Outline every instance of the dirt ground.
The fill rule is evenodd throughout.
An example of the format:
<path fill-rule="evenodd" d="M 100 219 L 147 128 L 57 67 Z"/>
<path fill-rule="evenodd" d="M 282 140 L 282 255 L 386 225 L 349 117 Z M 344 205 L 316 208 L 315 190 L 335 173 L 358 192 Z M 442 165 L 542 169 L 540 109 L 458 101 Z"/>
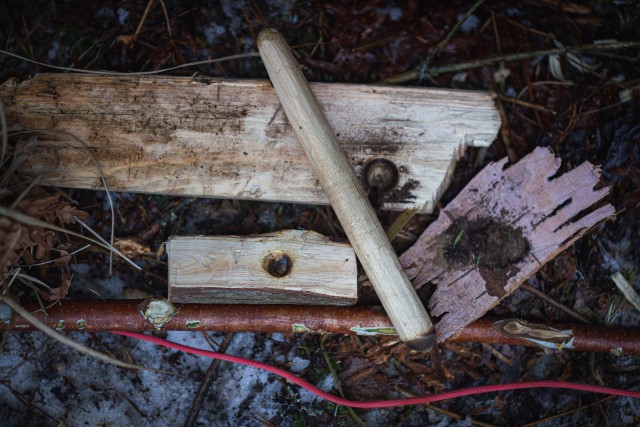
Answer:
<path fill-rule="evenodd" d="M 66 67 L 126 72 L 155 70 L 200 60 L 256 51 L 255 38 L 261 27 L 278 27 L 293 48 L 309 81 L 375 83 L 429 62 L 422 77 L 401 84 L 496 91 L 504 126 L 489 149 L 467 149 L 459 163 L 453 181 L 437 207 L 445 206 L 484 165 L 508 155 L 513 162 L 540 146 L 550 147 L 563 160 L 562 173 L 586 161 L 602 166 L 602 185 L 612 187 L 609 201 L 619 210 L 615 221 L 599 225 L 526 282 L 598 325 L 639 327 L 640 314 L 626 301 L 609 276 L 619 271 L 640 291 L 640 122 L 638 112 L 640 48 L 541 55 L 469 67 L 465 71 L 429 73 L 434 68 L 502 55 L 611 41 L 640 41 L 640 7 L 633 1 L 484 1 L 441 48 L 436 47 L 474 3 L 469 1 L 427 2 L 359 1 L 141 1 L 117 0 L 106 2 L 8 0 L 0 4 L 0 48 L 30 59 Z M 214 370 L 211 361 L 111 334 L 67 333 L 70 338 L 116 358 L 168 372 L 125 370 L 91 359 L 36 332 L 8 334 L 0 357 L 0 424 L 10 426 L 142 425 L 165 426 L 185 423 L 201 383 L 212 372 L 212 383 L 194 425 L 461 425 L 525 425 L 547 419 L 538 425 L 640 425 L 640 404 L 635 400 L 556 390 L 517 391 L 463 398 L 426 406 L 348 412 L 262 371 L 223 363 Z M 502 345 L 446 343 L 427 356 L 411 352 L 395 338 L 239 333 L 226 337 L 219 333 L 168 332 L 169 339 L 206 349 L 227 343 L 226 351 L 288 369 L 326 390 L 355 399 L 387 399 L 473 386 L 526 380 L 559 379 L 637 390 L 640 386 L 640 358 L 627 355 L 571 352 L 547 353 L 541 349 Z M 241 235 L 301 227 L 344 239 L 339 223 L 330 207 L 116 193 L 116 236 L 132 238 L 139 244 L 133 257 L 144 269 L 139 273 L 118 262 L 109 278 L 108 255 L 91 249 L 80 252 L 66 263 L 25 269 L 54 289 L 69 286 L 67 298 L 137 298 L 166 295 L 166 256 L 155 256 L 170 235 L 204 234 Z M 489 314 L 503 318 L 517 317 L 541 323 L 573 321 L 568 316 L 534 295 L 519 289 Z M 501 268 L 527 253 L 526 244 L 518 244 L 517 230 L 506 230 L 494 223 L 495 233 L 461 236 L 450 255 L 466 262 L 465 254 L 507 233 L 515 241 L 486 268 Z M 72 209 L 86 213 L 86 222 L 103 237 L 110 234 L 111 214 L 104 192 L 62 190 L 75 202 Z M 248 58 L 178 70 L 173 75 L 254 78 L 267 78 L 260 59 Z M 49 240 L 34 242 L 32 255 L 5 256 L 8 247 L 0 240 L 2 275 L 10 265 L 26 266 L 59 256 L 51 249 L 63 244 L 67 251 L 82 247 L 81 241 L 52 235 Z M 1 54 L 0 82 L 54 70 Z M 437 214 L 415 216 L 393 243 L 399 254 L 409 248 Z M 14 175 L 0 193 L 2 206 L 10 206 L 26 184 Z M 35 299 L 34 287 L 16 282 L 11 291 L 25 300 Z M 387 228 L 399 213 L 380 211 L 380 219 Z M 43 198 L 57 190 L 41 187 L 31 193 Z M 0 236 L 9 236 L 12 224 L 0 221 Z M 451 228 L 452 246 L 460 232 Z"/>

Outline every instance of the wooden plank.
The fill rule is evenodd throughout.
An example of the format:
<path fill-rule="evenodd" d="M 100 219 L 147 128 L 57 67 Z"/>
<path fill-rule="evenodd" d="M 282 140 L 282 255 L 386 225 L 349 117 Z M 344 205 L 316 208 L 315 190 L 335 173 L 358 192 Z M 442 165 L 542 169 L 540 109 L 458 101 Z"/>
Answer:
<path fill-rule="evenodd" d="M 593 209 L 610 192 L 607 187 L 596 189 L 601 173 L 599 168 L 587 162 L 568 172 L 556 177 L 561 162 L 546 148 L 539 148 L 515 164 L 507 167 L 507 158 L 491 164 L 481 171 L 440 214 L 437 220 L 429 226 L 414 245 L 399 258 L 416 289 L 426 285 L 437 286 L 428 304 L 431 315 L 440 317 L 436 325 L 437 341 L 441 342 L 456 333 L 494 307 L 505 297 L 513 292 L 530 276 L 601 221 L 613 218 L 616 209 L 609 203 Z"/>
<path fill-rule="evenodd" d="M 297 304 L 353 305 L 357 299 L 357 266 L 355 253 L 349 244 L 336 242 L 313 231 L 287 230 L 275 233 L 252 236 L 174 237 L 167 244 L 169 263 L 169 298 L 170 302 L 193 303 Z"/>
<path fill-rule="evenodd" d="M 122 191 L 318 204 L 327 204 L 328 200 L 294 135 L 269 81 L 205 79 L 174 77 L 118 77 L 42 74 L 20 83 L 12 79 L 0 86 L 0 91 L 12 131 L 31 129 L 55 129 L 67 131 L 81 139 L 100 164 L 111 190 Z M 396 209 L 418 206 L 429 213 L 447 185 L 458 155 L 465 146 L 488 146 L 496 136 L 500 122 L 491 94 L 480 92 L 389 86 L 315 83 L 312 88 L 358 177 L 367 161 L 380 157 L 391 160 L 400 170 L 398 186 L 384 195 L 385 208 Z M 62 187 L 101 188 L 95 166 L 87 154 L 71 148 L 82 145 L 71 137 L 59 134 L 40 136 L 20 172 L 43 177 L 43 181 Z"/>

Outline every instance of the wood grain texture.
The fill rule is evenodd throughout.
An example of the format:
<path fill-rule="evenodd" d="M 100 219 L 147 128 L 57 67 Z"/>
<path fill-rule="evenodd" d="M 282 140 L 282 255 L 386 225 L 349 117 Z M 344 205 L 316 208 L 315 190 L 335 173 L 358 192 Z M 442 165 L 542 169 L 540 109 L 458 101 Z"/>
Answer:
<path fill-rule="evenodd" d="M 312 231 L 296 230 L 286 230 L 275 233 L 252 236 L 215 236 L 173 237 L 167 244 L 169 260 L 169 301 L 176 303 L 212 303 L 352 305 L 357 301 L 357 265 L 354 251 L 349 244 L 335 242 L 328 238 Z M 291 260 L 289 273 L 275 278 L 263 266 L 265 258 L 269 259 L 272 254 L 286 254 Z"/>
<path fill-rule="evenodd" d="M 429 302 L 430 313 L 440 318 L 436 325 L 438 343 L 444 341 L 497 305 L 503 298 L 512 293 L 528 278 L 599 222 L 613 218 L 616 209 L 609 203 L 593 209 L 609 192 L 608 188 L 595 189 L 601 174 L 599 168 L 587 162 L 564 174 L 556 176 L 561 163 L 548 148 L 538 148 L 517 163 L 507 167 L 507 159 L 492 163 L 480 172 L 447 207 L 441 211 L 437 220 L 429 226 L 414 245 L 399 258 L 416 288 L 435 285 L 436 289 Z M 447 253 L 455 245 L 452 241 L 458 237 L 447 233 L 451 224 L 464 218 L 467 222 L 489 217 L 522 232 L 530 248 L 520 259 L 502 268 L 486 268 L 478 257 L 487 255 L 479 253 L 467 263 L 453 263 Z M 488 250 L 499 251 L 496 246 L 509 244 L 508 238 Z"/>
<path fill-rule="evenodd" d="M 175 77 L 114 77 L 61 74 L 42 74 L 20 83 L 12 79 L 0 86 L 0 91 L 12 131 L 31 129 L 55 129 L 67 131 L 84 141 L 101 166 L 111 190 L 123 191 L 316 204 L 327 204 L 328 200 L 292 130 L 269 81 L 206 79 Z M 398 187 L 385 195 L 385 208 L 400 210 L 416 205 L 429 213 L 447 185 L 457 157 L 465 145 L 488 146 L 496 136 L 500 123 L 491 95 L 479 92 L 367 85 L 315 83 L 312 87 L 357 174 L 370 159 L 383 156 L 401 168 Z M 95 167 L 87 155 L 69 148 L 80 146 L 71 137 L 40 135 L 21 171 L 57 186 L 95 189 L 101 186 Z"/>
<path fill-rule="evenodd" d="M 258 48 L 271 80 L 289 120 L 326 193 L 337 216 L 375 290 L 401 339 L 409 345 L 425 351 L 430 350 L 433 345 L 433 325 L 423 305 L 405 274 L 391 245 L 363 189 L 326 118 L 322 111 L 284 38 L 275 30 L 265 29 L 258 35 Z"/>

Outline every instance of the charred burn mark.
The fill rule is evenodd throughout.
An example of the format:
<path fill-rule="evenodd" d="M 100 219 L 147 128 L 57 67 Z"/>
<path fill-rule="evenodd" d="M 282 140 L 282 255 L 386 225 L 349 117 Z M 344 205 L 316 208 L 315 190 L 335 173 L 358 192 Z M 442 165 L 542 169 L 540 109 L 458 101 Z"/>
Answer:
<path fill-rule="evenodd" d="M 411 203 L 418 198 L 413 192 L 420 186 L 420 182 L 414 179 L 409 179 L 399 188 L 395 188 L 387 193 L 384 198 L 384 203 Z"/>
<path fill-rule="evenodd" d="M 443 249 L 444 259 L 450 264 L 456 267 L 469 267 L 478 269 L 486 284 L 486 290 L 489 295 L 501 298 L 507 294 L 504 288 L 510 278 L 517 274 L 520 270 L 516 264 L 521 261 L 530 251 L 530 245 L 521 228 L 516 228 L 493 218 L 479 218 L 472 220 L 463 217 L 455 220 L 444 233 L 443 237 L 446 243 Z"/>

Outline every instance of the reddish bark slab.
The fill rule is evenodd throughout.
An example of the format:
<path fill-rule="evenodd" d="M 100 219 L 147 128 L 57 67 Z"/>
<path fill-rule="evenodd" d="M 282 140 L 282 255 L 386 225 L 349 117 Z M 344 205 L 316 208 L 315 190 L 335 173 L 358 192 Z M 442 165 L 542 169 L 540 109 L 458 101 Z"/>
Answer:
<path fill-rule="evenodd" d="M 437 286 L 428 304 L 432 316 L 439 318 L 436 324 L 437 340 L 442 342 L 456 333 L 494 307 L 506 296 L 515 291 L 523 282 L 595 225 L 614 216 L 615 208 L 608 204 L 586 212 L 609 194 L 609 188 L 594 189 L 601 175 L 600 168 L 586 162 L 569 172 L 556 176 L 561 161 L 546 148 L 539 148 L 515 164 L 509 166 L 506 159 L 491 164 L 481 171 L 440 214 L 437 220 L 429 226 L 414 245 L 399 258 L 416 289 L 428 284 Z M 487 262 L 498 253 L 506 251 L 511 247 L 521 251 L 505 255 L 509 263 Z M 470 251 L 460 254 L 460 249 L 465 243 L 465 230 L 469 234 L 475 231 L 476 242 L 469 242 Z M 495 240 L 496 233 L 489 229 L 496 224 L 500 225 L 504 238 L 502 242 Z M 473 224 L 488 225 L 486 233 L 474 228 Z M 486 246 L 478 245 L 477 241 L 484 242 Z"/>

